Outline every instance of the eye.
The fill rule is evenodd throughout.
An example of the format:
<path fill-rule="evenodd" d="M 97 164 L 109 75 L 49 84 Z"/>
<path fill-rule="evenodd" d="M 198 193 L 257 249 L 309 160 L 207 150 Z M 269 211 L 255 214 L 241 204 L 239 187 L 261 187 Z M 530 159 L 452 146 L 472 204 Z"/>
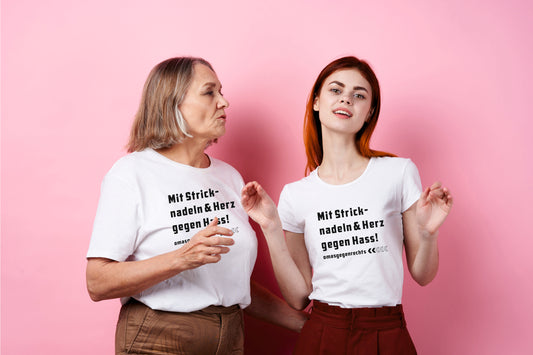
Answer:
<path fill-rule="evenodd" d="M 352 96 L 356 99 L 359 99 L 363 100 L 367 98 L 363 95 L 357 93 Z"/>
<path fill-rule="evenodd" d="M 341 90 L 337 88 L 331 88 L 330 91 L 331 92 L 335 94 L 340 94 L 341 92 Z"/>
<path fill-rule="evenodd" d="M 214 95 L 214 91 L 208 91 L 203 94 L 206 95 L 213 96 Z"/>

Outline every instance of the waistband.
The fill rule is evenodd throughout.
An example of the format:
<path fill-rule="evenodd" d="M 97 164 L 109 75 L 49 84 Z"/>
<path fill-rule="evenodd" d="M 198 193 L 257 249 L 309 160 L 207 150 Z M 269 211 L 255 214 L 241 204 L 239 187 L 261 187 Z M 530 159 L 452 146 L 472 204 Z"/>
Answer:
<path fill-rule="evenodd" d="M 241 309 L 239 305 L 234 305 L 226 307 L 224 306 L 218 306 L 212 305 L 205 308 L 201 309 L 197 311 L 187 312 L 172 312 L 175 313 L 193 313 L 200 312 L 198 313 L 219 314 L 228 314 L 240 311 Z M 139 304 L 145 307 L 149 307 L 143 303 L 132 297 L 129 300 L 126 304 L 134 303 L 135 304 Z"/>
<path fill-rule="evenodd" d="M 343 308 L 336 306 L 332 306 L 325 303 L 314 300 L 311 316 L 316 318 L 320 321 L 332 327 L 344 329 L 372 329 L 379 330 L 405 327 L 406 325 L 402 305 L 367 308 Z"/>
<path fill-rule="evenodd" d="M 198 312 L 202 312 L 212 314 L 226 314 L 233 313 L 239 311 L 241 309 L 239 305 L 233 305 L 228 307 L 222 306 L 216 306 L 212 305 L 205 308 L 198 311 Z"/>

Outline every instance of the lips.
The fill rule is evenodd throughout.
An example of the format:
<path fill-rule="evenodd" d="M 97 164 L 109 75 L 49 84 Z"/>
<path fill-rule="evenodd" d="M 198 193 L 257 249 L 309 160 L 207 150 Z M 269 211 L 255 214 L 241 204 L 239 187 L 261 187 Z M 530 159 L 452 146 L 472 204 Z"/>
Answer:
<path fill-rule="evenodd" d="M 338 117 L 343 118 L 351 118 L 353 115 L 349 110 L 345 109 L 336 109 L 332 112 Z"/>

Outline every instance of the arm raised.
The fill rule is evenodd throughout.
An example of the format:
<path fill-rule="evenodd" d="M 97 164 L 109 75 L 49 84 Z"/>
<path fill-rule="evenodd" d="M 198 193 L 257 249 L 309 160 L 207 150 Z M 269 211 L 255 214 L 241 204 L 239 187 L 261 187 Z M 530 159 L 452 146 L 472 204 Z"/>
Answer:
<path fill-rule="evenodd" d="M 309 303 L 308 297 L 312 290 L 311 277 L 312 272 L 304 242 L 303 234 L 286 232 L 287 240 L 281 226 L 281 222 L 275 204 L 262 187 L 256 182 L 249 182 L 242 190 L 242 205 L 250 217 L 260 225 L 268 245 L 274 272 L 281 291 L 285 299 L 290 306 L 298 310 L 304 309 Z"/>
<path fill-rule="evenodd" d="M 442 186 L 440 182 L 436 182 L 431 187 L 426 188 L 417 202 L 403 213 L 404 242 L 406 250 L 406 258 L 409 271 L 414 280 L 421 285 L 428 285 L 434 278 L 438 270 L 439 259 L 437 238 L 438 234 L 438 230 L 446 218 L 450 211 L 453 203 L 453 199 L 448 189 Z"/>

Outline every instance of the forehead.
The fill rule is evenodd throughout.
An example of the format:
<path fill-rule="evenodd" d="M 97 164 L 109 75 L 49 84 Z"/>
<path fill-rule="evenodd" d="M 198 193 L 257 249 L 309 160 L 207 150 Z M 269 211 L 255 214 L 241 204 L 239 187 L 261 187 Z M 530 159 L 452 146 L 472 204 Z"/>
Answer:
<path fill-rule="evenodd" d="M 205 85 L 211 85 L 213 84 L 217 86 L 221 85 L 216 74 L 207 66 L 203 64 L 195 64 L 193 68 L 193 75 L 191 85 L 191 87 L 201 87 Z"/>
<path fill-rule="evenodd" d="M 324 86 L 330 85 L 334 82 L 338 82 L 344 84 L 347 88 L 360 87 L 365 87 L 370 93 L 371 87 L 369 83 L 362 75 L 358 70 L 354 69 L 344 69 L 336 71 L 326 78 L 324 82 Z"/>

